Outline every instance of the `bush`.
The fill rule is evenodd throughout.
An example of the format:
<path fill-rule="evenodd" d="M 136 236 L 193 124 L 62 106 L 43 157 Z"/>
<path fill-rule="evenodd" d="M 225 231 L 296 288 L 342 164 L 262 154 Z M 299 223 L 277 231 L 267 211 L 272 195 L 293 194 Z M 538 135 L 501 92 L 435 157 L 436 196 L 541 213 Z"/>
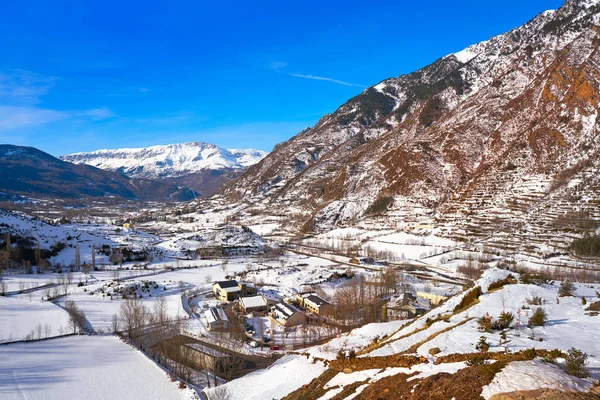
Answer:
<path fill-rule="evenodd" d="M 538 296 L 535 296 L 526 300 L 529 305 L 542 305 L 542 298 Z"/>
<path fill-rule="evenodd" d="M 348 356 L 350 360 L 351 359 L 355 359 L 357 356 L 356 351 L 353 349 L 351 349 Z"/>
<path fill-rule="evenodd" d="M 587 304 L 587 299 L 586 301 L 585 297 L 582 297 L 582 301 L 581 301 L 584 306 Z"/>
<path fill-rule="evenodd" d="M 544 359 L 545 362 L 549 363 L 553 363 L 555 362 L 557 358 L 563 357 L 564 355 L 560 350 L 556 349 L 552 350 L 551 350 Z"/>
<path fill-rule="evenodd" d="M 536 309 L 536 310 L 530 318 L 528 324 L 528 326 L 532 327 L 537 326 L 544 326 L 547 321 L 547 315 L 545 311 L 540 307 Z"/>
<path fill-rule="evenodd" d="M 470 367 L 479 366 L 484 365 L 488 363 L 487 359 L 484 356 L 480 355 L 475 355 L 470 359 L 466 361 L 466 364 Z"/>
<path fill-rule="evenodd" d="M 559 297 L 569 297 L 574 296 L 576 289 L 575 285 L 569 281 L 565 281 L 560 285 L 559 290 Z"/>
<path fill-rule="evenodd" d="M 497 330 L 504 330 L 509 328 L 512 323 L 514 319 L 514 314 L 509 312 L 502 312 L 499 317 L 492 325 L 492 329 Z"/>
<path fill-rule="evenodd" d="M 488 342 L 487 344 L 486 338 L 483 336 L 481 336 L 476 346 L 476 349 L 481 352 L 484 353 L 486 353 L 489 349 L 490 346 Z"/>
<path fill-rule="evenodd" d="M 481 332 L 490 332 L 492 328 L 493 323 L 493 319 L 487 312 L 484 316 L 480 317 L 477 321 L 478 326 L 478 330 Z"/>
<path fill-rule="evenodd" d="M 591 303 L 586 309 L 586 311 L 596 311 L 600 312 L 600 301 L 596 301 L 598 302 Z"/>
<path fill-rule="evenodd" d="M 523 356 L 528 360 L 532 360 L 536 358 L 537 354 L 537 352 L 535 348 L 532 348 L 528 349 L 523 352 Z"/>
<path fill-rule="evenodd" d="M 500 289 L 506 285 L 511 284 L 515 284 L 518 282 L 512 274 L 509 274 L 505 279 L 499 280 L 490 284 L 488 288 L 489 292 Z"/>
<path fill-rule="evenodd" d="M 477 302 L 482 293 L 481 287 L 477 286 L 471 290 L 464 296 L 459 304 L 454 308 L 453 312 L 456 313 L 463 311 L 471 306 Z"/>
<path fill-rule="evenodd" d="M 568 352 L 565 358 L 565 362 L 566 372 L 570 375 L 581 378 L 585 378 L 589 376 L 589 372 L 585 366 L 588 356 L 588 354 L 574 348 L 571 348 Z"/>

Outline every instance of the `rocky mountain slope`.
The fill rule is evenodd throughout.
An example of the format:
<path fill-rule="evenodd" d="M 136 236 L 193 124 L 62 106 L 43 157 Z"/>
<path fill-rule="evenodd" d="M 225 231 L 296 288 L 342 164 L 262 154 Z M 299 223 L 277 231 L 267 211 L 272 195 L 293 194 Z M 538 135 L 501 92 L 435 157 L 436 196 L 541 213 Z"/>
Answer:
<path fill-rule="evenodd" d="M 87 165 L 76 165 L 56 158 L 35 148 L 9 145 L 0 145 L 0 190 L 3 195 L 15 195 L 28 197 L 57 198 L 111 198 L 148 201 L 185 201 L 195 198 L 195 193 L 188 188 L 179 186 L 171 182 L 145 179 L 134 179 L 128 178 L 118 173 L 101 170 Z"/>
<path fill-rule="evenodd" d="M 78 153 L 61 156 L 62 160 L 78 164 L 87 164 L 101 169 L 115 171 L 136 178 L 146 178 L 151 179 L 168 177 L 173 178 L 210 170 L 214 171 L 243 169 L 260 161 L 267 153 L 261 150 L 247 149 L 236 149 L 226 150 L 211 144 L 200 142 L 192 142 L 177 144 L 161 145 L 144 148 L 127 148 L 111 150 L 101 150 L 85 153 Z"/>
<path fill-rule="evenodd" d="M 231 200 L 243 199 L 253 207 L 266 203 L 295 221 L 294 229 L 350 224 L 361 218 L 366 222 L 374 215 L 385 213 L 387 217 L 376 222 L 389 225 L 416 218 L 412 210 L 426 210 L 421 216 L 461 240 L 474 237 L 488 238 L 501 231 L 518 240 L 521 233 L 547 241 L 553 230 L 579 232 L 595 227 L 600 219 L 600 147 L 597 118 L 600 99 L 600 0 L 567 0 L 559 10 L 543 12 L 521 27 L 440 59 L 416 72 L 383 81 L 351 99 L 332 114 L 325 115 L 315 126 L 280 144 L 263 160 L 226 187 L 223 193 Z"/>

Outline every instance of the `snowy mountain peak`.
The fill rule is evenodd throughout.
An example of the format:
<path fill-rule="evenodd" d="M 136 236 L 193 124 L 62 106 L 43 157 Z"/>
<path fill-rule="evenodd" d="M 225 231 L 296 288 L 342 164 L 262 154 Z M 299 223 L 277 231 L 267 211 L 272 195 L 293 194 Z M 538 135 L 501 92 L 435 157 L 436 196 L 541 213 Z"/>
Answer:
<path fill-rule="evenodd" d="M 224 149 L 212 144 L 201 142 L 190 142 L 184 143 L 152 146 L 145 148 L 126 148 L 110 150 L 108 149 L 67 155 L 59 157 L 63 160 L 77 164 L 87 164 L 106 170 L 117 171 L 132 177 L 144 178 L 177 177 L 192 173 L 211 170 L 243 169 L 258 162 L 268 154 L 264 151 L 252 149 Z"/>

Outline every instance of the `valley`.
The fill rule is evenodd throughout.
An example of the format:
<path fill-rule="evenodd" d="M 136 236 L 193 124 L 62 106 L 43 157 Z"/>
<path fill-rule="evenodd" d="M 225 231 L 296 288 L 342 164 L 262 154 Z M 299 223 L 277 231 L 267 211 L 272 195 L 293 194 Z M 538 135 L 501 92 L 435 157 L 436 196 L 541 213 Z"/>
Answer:
<path fill-rule="evenodd" d="M 81 152 L 55 156 L 30 146 L 0 145 L 0 399 L 114 398 L 140 399 L 265 400 L 419 400 L 600 399 L 600 128 L 597 118 L 600 107 L 600 0 L 566 0 L 560 8 L 542 12 L 521 26 L 441 58 L 417 71 L 384 80 L 369 87 L 325 77 L 286 72 L 287 62 L 271 62 L 270 72 L 281 78 L 304 78 L 363 90 L 331 113 L 269 151 L 234 149 L 198 141 Z M 192 120 L 190 112 L 173 121 Z"/>

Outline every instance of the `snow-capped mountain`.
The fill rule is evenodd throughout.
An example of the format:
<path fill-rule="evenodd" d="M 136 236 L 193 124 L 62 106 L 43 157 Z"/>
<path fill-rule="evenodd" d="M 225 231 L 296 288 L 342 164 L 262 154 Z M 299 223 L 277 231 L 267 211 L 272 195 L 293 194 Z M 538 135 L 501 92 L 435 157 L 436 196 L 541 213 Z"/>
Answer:
<path fill-rule="evenodd" d="M 200 142 L 192 142 L 178 144 L 160 145 L 144 148 L 128 148 L 78 153 L 61 156 L 62 160 L 78 164 L 87 164 L 101 169 L 119 172 L 131 177 L 140 178 L 174 178 L 205 171 L 240 170 L 257 163 L 267 155 L 265 151 L 250 149 L 237 149 L 227 150 L 211 144 Z"/>
<path fill-rule="evenodd" d="M 519 235 L 533 235 L 549 249 L 559 246 L 551 237 L 563 236 L 565 230 L 579 230 L 600 220 L 600 126 L 597 118 L 600 103 L 600 0 L 567 0 L 561 9 L 543 12 L 522 26 L 456 53 L 448 55 L 416 72 L 385 80 L 367 89 L 324 117 L 313 127 L 278 145 L 266 158 L 229 184 L 225 191 L 229 198 L 243 199 L 252 193 L 251 205 L 262 202 L 297 220 L 285 226 L 324 227 L 343 224 L 390 211 L 380 223 L 391 224 L 417 218 L 417 210 L 425 210 L 423 216 L 441 227 L 460 226 L 449 230 L 462 239 L 496 237 L 499 230 L 508 233 L 519 244 Z"/>

